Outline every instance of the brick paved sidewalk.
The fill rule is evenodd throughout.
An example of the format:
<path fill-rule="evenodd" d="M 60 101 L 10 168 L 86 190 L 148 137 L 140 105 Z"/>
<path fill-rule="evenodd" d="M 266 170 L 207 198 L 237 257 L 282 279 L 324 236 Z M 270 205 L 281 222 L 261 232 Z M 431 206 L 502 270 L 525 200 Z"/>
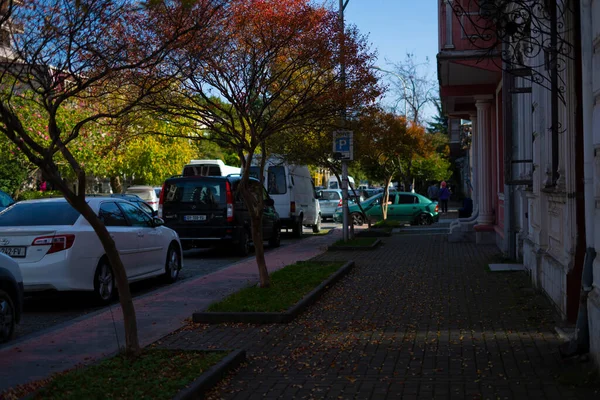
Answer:
<path fill-rule="evenodd" d="M 255 325 L 245 324 L 197 325 L 164 338 L 158 344 L 163 347 L 204 348 L 247 348 L 249 360 L 211 393 L 210 398 L 243 399 L 273 398 L 382 399 L 448 399 L 599 399 L 600 391 L 560 385 L 556 377 L 575 368 L 561 360 L 558 351 L 559 341 L 553 330 L 555 316 L 546 299 L 530 290 L 529 280 L 523 272 L 491 273 L 485 268 L 498 252 L 496 246 L 477 246 L 471 243 L 448 243 L 445 235 L 415 236 L 395 235 L 384 239 L 384 245 L 374 251 L 346 252 L 328 252 L 316 258 L 322 260 L 356 260 L 357 267 L 297 320 L 287 325 Z"/>
<path fill-rule="evenodd" d="M 124 337 L 122 314 L 119 305 L 113 305 L 111 309 L 84 316 L 36 335 L 12 342 L 0 347 L 0 395 L 5 389 L 34 380 L 46 378 L 50 375 L 85 363 L 114 354 L 118 351 L 116 333 L 119 338 L 119 342 L 123 347 Z M 258 280 L 258 273 L 255 257 L 251 257 L 208 275 L 183 281 L 134 299 L 140 343 L 144 347 L 186 324 L 185 320 L 191 318 L 193 312 L 204 310 L 209 304 Z M 336 230 L 327 235 L 311 237 L 269 252 L 264 255 L 270 272 L 290 264 L 316 256 L 326 250 L 327 246 L 340 239 L 342 231 Z"/>

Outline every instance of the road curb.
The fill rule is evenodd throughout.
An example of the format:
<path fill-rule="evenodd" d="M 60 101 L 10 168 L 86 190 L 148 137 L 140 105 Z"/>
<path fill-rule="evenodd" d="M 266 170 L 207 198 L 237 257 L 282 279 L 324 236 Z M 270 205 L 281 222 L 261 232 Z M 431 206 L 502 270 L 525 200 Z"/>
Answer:
<path fill-rule="evenodd" d="M 383 229 L 373 228 L 371 228 L 364 231 L 362 231 L 356 234 L 356 236 L 361 237 L 389 237 L 393 234 L 391 232 Z"/>
<path fill-rule="evenodd" d="M 204 398 L 205 393 L 214 387 L 226 376 L 228 372 L 236 368 L 241 364 L 246 361 L 246 351 L 238 349 L 233 351 L 216 364 L 211 367 L 198 378 L 192 382 L 189 386 L 181 391 L 172 398 L 175 400 L 189 400 L 193 399 Z M 215 350 L 210 350 L 210 352 L 215 352 Z"/>
<path fill-rule="evenodd" d="M 329 286 L 337 282 L 353 268 L 355 264 L 354 261 L 348 261 L 342 267 L 305 296 L 287 311 L 279 313 L 273 312 L 197 312 L 192 315 L 192 319 L 194 323 L 223 323 L 227 322 L 242 323 L 255 323 L 259 324 L 278 323 L 289 323 L 304 311 L 308 307 L 312 304 L 327 290 Z"/>
<path fill-rule="evenodd" d="M 369 250 L 373 250 L 382 243 L 382 239 L 377 239 L 374 243 L 369 246 L 335 246 L 333 245 L 328 247 L 328 251 L 350 251 Z"/>

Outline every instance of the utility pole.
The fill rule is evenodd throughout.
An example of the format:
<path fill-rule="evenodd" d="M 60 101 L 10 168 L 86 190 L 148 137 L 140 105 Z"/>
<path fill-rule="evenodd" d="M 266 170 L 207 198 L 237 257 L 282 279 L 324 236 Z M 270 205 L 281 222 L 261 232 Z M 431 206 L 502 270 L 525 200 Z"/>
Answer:
<path fill-rule="evenodd" d="M 339 13 L 340 35 L 340 67 L 341 89 L 344 93 L 346 86 L 345 55 L 345 35 L 344 12 L 349 0 L 339 0 Z M 341 161 L 342 165 L 342 189 L 343 227 L 343 241 L 347 243 L 349 236 L 348 227 L 349 223 L 348 200 L 348 166 L 346 160 L 342 159 Z M 346 128 L 346 118 L 347 120 L 345 99 L 343 100 L 341 116 L 342 122 L 342 127 Z"/>

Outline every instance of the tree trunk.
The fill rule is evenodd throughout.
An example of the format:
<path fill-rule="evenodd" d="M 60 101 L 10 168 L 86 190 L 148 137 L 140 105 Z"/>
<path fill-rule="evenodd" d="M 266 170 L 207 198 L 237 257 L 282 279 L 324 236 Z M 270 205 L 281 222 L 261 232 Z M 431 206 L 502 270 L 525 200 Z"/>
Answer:
<path fill-rule="evenodd" d="M 119 176 L 113 176 L 111 177 L 110 178 L 110 183 L 113 193 L 122 193 L 123 188 L 122 187 L 121 181 Z"/>
<path fill-rule="evenodd" d="M 81 205 L 74 206 L 74 208 L 81 213 L 90 224 L 94 230 L 101 242 L 114 274 L 119 296 L 120 303 L 122 308 L 125 334 L 125 352 L 129 355 L 135 356 L 141 352 L 138 337 L 137 323 L 135 309 L 133 303 L 128 280 L 125 269 L 115 244 L 106 227 L 99 219 L 86 202 Z"/>
<path fill-rule="evenodd" d="M 264 255 L 263 232 L 262 231 L 262 211 L 259 216 L 252 216 L 251 222 L 252 238 L 254 245 L 255 252 L 255 256 L 259 272 L 260 286 L 261 288 L 265 288 L 270 286 L 270 278 L 266 264 L 266 261 Z"/>
<path fill-rule="evenodd" d="M 58 175 L 54 173 L 55 169 L 43 168 L 49 181 L 60 191 L 72 207 L 76 210 L 89 222 L 100 241 L 114 274 L 119 296 L 120 303 L 122 308 L 125 337 L 125 350 L 126 354 L 134 356 L 139 354 L 141 350 L 139 344 L 136 315 L 129 286 L 127 275 L 114 241 L 110 235 L 106 227 L 87 203 L 83 195 L 79 196 L 72 192 L 62 179 Z M 81 172 L 80 182 L 85 180 L 85 174 Z"/>
<path fill-rule="evenodd" d="M 243 181 L 239 184 L 238 189 L 250 214 L 251 230 L 255 251 L 255 256 L 259 272 L 260 287 L 266 288 L 270 286 L 270 277 L 267 268 L 264 253 L 262 225 L 263 213 L 264 209 L 263 190 L 262 184 L 253 186 L 244 186 Z"/>

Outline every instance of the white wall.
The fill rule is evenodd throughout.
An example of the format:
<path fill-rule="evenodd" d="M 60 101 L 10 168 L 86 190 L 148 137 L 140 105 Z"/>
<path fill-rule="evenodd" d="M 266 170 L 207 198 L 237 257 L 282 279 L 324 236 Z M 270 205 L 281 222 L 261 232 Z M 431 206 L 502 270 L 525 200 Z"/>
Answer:
<path fill-rule="evenodd" d="M 590 104 L 586 104 L 582 106 L 592 108 L 592 128 L 583 134 L 592 135 L 591 141 L 594 149 L 584 149 L 588 151 L 594 151 L 594 175 L 593 179 L 595 206 L 591 225 L 594 227 L 594 243 L 587 243 L 588 247 L 592 245 L 597 253 L 593 266 L 593 288 L 588 298 L 588 317 L 590 329 L 590 350 L 597 363 L 600 364 L 600 103 L 599 99 L 600 93 L 600 0 L 591 0 L 591 32 L 592 38 L 586 42 L 592 43 L 591 48 L 583 48 L 584 66 L 589 58 L 592 57 L 592 94 L 593 100 Z M 582 34 L 590 35 L 590 31 L 586 32 L 584 27 L 585 23 L 582 23 L 583 30 Z M 582 19 L 589 15 L 582 13 Z"/>

